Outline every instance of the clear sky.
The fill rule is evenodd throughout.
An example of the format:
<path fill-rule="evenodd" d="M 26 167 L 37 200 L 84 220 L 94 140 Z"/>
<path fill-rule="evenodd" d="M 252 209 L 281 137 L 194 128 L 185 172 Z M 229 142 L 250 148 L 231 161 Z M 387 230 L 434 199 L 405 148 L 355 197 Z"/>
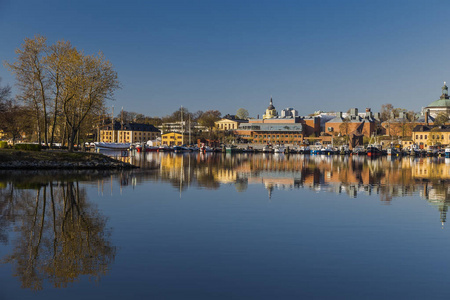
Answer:
<path fill-rule="evenodd" d="M 166 116 L 182 106 L 191 111 L 217 109 L 224 114 L 235 114 L 238 108 L 246 108 L 252 117 L 263 114 L 272 95 L 276 110 L 293 106 L 302 116 L 318 110 L 331 111 L 346 111 L 354 106 L 363 111 L 367 106 L 378 112 L 382 104 L 391 103 L 395 106 L 417 111 L 440 97 L 443 81 L 450 81 L 450 73 L 447 65 L 450 53 L 450 1 L 345 0 L 247 1 L 243 0 L 203 1 L 192 0 L 128 1 L 104 1 L 84 0 L 70 1 L 0 0 L 0 60 L 14 61 L 14 50 L 20 46 L 24 38 L 42 34 L 52 43 L 63 38 L 90 55 L 101 50 L 114 65 L 123 88 L 116 92 L 116 100 L 108 105 L 153 116 Z M 2 64 L 0 71 L 3 84 L 14 85 L 14 78 Z"/>

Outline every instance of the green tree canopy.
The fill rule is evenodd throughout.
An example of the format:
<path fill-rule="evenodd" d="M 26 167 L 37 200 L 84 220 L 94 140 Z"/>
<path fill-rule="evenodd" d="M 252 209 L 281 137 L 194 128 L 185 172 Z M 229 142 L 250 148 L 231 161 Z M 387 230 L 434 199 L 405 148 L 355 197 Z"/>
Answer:
<path fill-rule="evenodd" d="M 236 117 L 243 120 L 247 120 L 249 116 L 249 114 L 247 110 L 243 108 L 240 108 L 237 110 Z"/>

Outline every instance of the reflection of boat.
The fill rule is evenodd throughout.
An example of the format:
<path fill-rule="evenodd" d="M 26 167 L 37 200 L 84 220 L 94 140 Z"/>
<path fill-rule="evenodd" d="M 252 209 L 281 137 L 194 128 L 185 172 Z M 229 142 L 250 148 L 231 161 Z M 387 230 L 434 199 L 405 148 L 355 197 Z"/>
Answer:
<path fill-rule="evenodd" d="M 136 149 L 138 153 L 143 152 L 150 152 L 157 151 L 159 148 L 155 146 L 150 146 L 145 144 L 143 147 L 141 144 L 139 144 L 135 146 Z"/>
<path fill-rule="evenodd" d="M 131 144 L 129 143 L 111 143 L 99 142 L 95 142 L 95 148 L 101 150 L 127 150 L 130 148 Z"/>

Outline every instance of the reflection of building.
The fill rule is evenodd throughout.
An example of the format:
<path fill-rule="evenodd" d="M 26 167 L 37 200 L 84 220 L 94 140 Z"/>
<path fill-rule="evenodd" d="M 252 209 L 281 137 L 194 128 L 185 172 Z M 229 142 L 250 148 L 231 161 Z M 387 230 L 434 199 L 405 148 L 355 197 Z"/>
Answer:
<path fill-rule="evenodd" d="M 425 158 L 417 161 L 412 167 L 412 174 L 413 178 L 423 180 L 421 179 L 430 180 L 450 180 L 450 165 L 446 163 L 436 163 L 436 160 L 432 158 Z"/>
<path fill-rule="evenodd" d="M 422 196 L 431 204 L 436 207 L 437 207 L 440 213 L 440 219 L 443 225 L 446 221 L 448 207 L 450 204 L 450 198 L 449 187 L 445 184 L 431 184 L 425 183 Z"/>
<path fill-rule="evenodd" d="M 152 125 L 139 123 L 128 123 L 122 124 L 119 122 L 113 122 L 115 123 L 103 127 L 100 131 L 100 141 L 108 143 L 126 143 L 145 142 L 149 140 L 154 140 L 160 136 L 160 131 Z"/>

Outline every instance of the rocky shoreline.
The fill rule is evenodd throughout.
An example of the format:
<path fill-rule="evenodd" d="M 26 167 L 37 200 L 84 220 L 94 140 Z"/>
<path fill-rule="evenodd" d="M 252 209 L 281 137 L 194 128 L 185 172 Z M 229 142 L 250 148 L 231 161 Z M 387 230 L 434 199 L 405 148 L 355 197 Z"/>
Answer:
<path fill-rule="evenodd" d="M 127 169 L 139 168 L 138 167 L 128 163 L 120 161 L 104 155 L 95 153 L 81 153 L 71 154 L 50 152 L 46 154 L 40 151 L 39 155 L 26 151 L 15 151 L 6 154 L 2 151 L 0 158 L 0 169 L 16 170 L 35 169 L 43 169 L 47 170 L 52 169 L 56 169 L 60 170 L 67 169 Z"/>

